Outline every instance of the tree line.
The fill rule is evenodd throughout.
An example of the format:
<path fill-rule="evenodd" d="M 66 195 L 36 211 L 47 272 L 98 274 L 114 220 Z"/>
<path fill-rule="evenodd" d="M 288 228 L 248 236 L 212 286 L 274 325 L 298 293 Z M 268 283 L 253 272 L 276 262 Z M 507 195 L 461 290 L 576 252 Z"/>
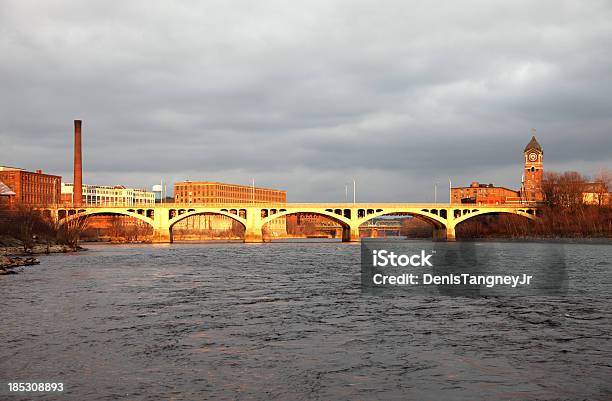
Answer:
<path fill-rule="evenodd" d="M 457 236 L 462 238 L 491 237 L 575 237 L 579 238 L 602 237 L 612 237 L 612 207 L 609 193 L 612 186 L 612 175 L 606 170 L 601 170 L 593 180 L 577 172 L 571 171 L 562 173 L 548 172 L 544 174 L 542 186 L 544 201 L 539 213 L 539 219 L 532 221 L 520 216 L 503 214 L 492 216 L 480 216 L 469 220 L 457 226 Z"/>
<path fill-rule="evenodd" d="M 12 207 L 0 204 L 0 235 L 8 235 L 17 239 L 21 242 L 24 252 L 30 252 L 36 243 L 41 243 L 47 246 L 47 253 L 52 245 L 64 245 L 74 250 L 78 248 L 81 235 L 87 226 L 87 220 L 83 217 L 75 217 L 61 224 L 49 214 L 37 210 L 28 205 L 20 204 Z"/>

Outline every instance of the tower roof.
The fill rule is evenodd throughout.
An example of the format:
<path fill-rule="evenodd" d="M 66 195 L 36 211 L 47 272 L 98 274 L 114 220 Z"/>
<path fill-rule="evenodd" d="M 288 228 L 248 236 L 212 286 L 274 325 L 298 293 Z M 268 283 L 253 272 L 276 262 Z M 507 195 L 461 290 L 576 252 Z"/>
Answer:
<path fill-rule="evenodd" d="M 526 146 L 524 150 L 524 152 L 526 152 L 531 149 L 534 149 L 539 151 L 542 152 L 542 148 L 535 137 L 533 135 L 530 141 Z"/>

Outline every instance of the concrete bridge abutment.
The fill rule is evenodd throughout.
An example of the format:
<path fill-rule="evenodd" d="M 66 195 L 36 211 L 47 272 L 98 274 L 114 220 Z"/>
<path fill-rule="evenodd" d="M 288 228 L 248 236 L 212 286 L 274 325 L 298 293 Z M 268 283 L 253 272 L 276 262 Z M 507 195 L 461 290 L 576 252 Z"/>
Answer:
<path fill-rule="evenodd" d="M 355 227 L 351 226 L 352 227 L 347 227 L 343 228 L 342 238 L 342 242 L 358 242 L 360 241 L 360 237 L 359 226 Z"/>
<path fill-rule="evenodd" d="M 260 229 L 254 228 L 256 229 L 246 229 L 244 233 L 244 242 L 247 243 L 260 243 L 264 242 L 263 239 L 263 235 L 261 227 Z"/>
<path fill-rule="evenodd" d="M 173 243 L 172 232 L 172 228 L 169 217 L 167 212 L 162 214 L 162 210 L 156 210 L 152 220 L 153 232 L 152 243 Z"/>
<path fill-rule="evenodd" d="M 264 225 L 262 217 L 262 211 L 258 208 L 247 208 L 246 221 L 244 236 L 244 243 L 263 243 L 263 227 Z"/>
<path fill-rule="evenodd" d="M 433 240 L 436 241 L 456 241 L 456 237 L 455 228 L 453 227 L 449 227 L 435 228 L 434 226 L 433 233 Z"/>
<path fill-rule="evenodd" d="M 170 229 L 168 228 L 162 228 L 160 229 L 154 229 L 152 240 L 153 243 L 171 243 L 173 242 L 172 233 Z"/>

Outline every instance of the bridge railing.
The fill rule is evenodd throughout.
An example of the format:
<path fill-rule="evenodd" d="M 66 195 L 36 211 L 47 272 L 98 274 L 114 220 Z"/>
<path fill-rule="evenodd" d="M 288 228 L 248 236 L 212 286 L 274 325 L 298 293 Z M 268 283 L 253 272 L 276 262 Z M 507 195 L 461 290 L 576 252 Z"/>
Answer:
<path fill-rule="evenodd" d="M 147 209 L 161 208 L 178 209 L 201 208 L 230 208 L 234 209 L 239 208 L 259 207 L 268 208 L 302 208 L 307 209 L 311 208 L 342 209 L 361 208 L 365 209 L 398 208 L 420 208 L 425 209 L 448 208 L 479 209 L 489 209 L 538 207 L 538 203 L 508 203 L 496 205 L 485 205 L 446 203 L 271 203 L 265 203 L 257 202 L 255 203 L 166 203 L 144 204 L 83 204 L 79 205 L 71 204 L 62 204 L 46 205 L 41 208 L 58 209 L 89 209 L 94 208 Z"/>

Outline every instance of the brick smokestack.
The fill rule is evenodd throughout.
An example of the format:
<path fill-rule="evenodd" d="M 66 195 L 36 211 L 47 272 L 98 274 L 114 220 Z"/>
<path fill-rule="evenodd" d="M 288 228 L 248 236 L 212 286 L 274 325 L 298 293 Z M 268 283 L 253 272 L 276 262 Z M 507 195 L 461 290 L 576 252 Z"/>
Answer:
<path fill-rule="evenodd" d="M 83 201 L 82 190 L 82 160 L 81 137 L 81 120 L 74 120 L 74 175 L 73 180 L 74 184 L 73 191 L 73 203 L 77 205 L 82 205 Z"/>

